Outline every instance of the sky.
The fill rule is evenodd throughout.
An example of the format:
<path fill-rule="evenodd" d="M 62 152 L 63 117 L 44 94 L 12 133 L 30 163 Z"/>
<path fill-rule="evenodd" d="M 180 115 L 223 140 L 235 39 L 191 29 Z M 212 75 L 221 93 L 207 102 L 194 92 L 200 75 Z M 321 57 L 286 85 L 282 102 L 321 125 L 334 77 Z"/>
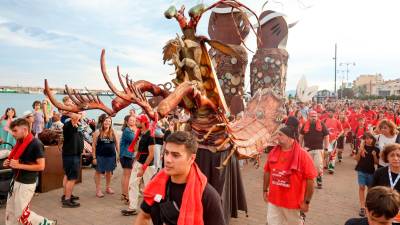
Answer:
<path fill-rule="evenodd" d="M 119 65 L 123 74 L 128 74 L 135 80 L 145 79 L 157 84 L 170 81 L 173 77 L 169 74 L 173 72 L 173 67 L 162 63 L 162 48 L 168 40 L 176 37 L 176 33 L 181 33 L 177 21 L 164 19 L 163 12 L 172 4 L 178 7 L 185 3 L 187 10 L 201 1 L 208 5 L 214 2 L 209 0 L 66 0 L 59 1 L 46 0 L 0 0 L 0 85 L 43 86 L 43 82 L 46 77 L 51 87 L 63 87 L 65 83 L 74 88 L 107 89 L 100 70 L 100 57 L 101 49 L 106 49 L 106 58 L 108 73 L 117 82 L 116 66 Z M 334 89 L 334 45 L 338 44 L 338 87 L 342 80 L 346 81 L 346 66 L 339 66 L 340 63 L 356 63 L 349 66 L 349 82 L 361 74 L 372 74 L 381 73 L 385 80 L 400 78 L 400 29 L 398 29 L 400 20 L 400 0 L 382 0 L 378 1 L 366 0 L 270 0 L 263 9 L 272 9 L 285 13 L 289 22 L 298 21 L 297 25 L 290 29 L 287 50 L 290 56 L 288 64 L 287 90 L 294 90 L 300 77 L 305 74 L 309 85 L 318 85 L 320 89 Z M 241 0 L 260 15 L 264 0 Z M 198 29 L 198 34 L 207 35 L 208 13 L 202 19 Z M 252 33 L 246 41 L 251 50 L 256 51 L 256 40 Z M 249 62 L 252 56 L 250 52 Z"/>

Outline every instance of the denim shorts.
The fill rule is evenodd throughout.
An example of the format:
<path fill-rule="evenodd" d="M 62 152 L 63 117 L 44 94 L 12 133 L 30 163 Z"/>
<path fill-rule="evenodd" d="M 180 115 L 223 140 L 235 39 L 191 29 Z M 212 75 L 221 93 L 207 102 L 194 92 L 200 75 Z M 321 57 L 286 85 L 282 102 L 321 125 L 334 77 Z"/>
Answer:
<path fill-rule="evenodd" d="M 361 186 L 366 186 L 368 187 L 372 185 L 373 179 L 373 174 L 365 173 L 366 172 L 357 171 L 358 177 L 358 184 Z"/>
<path fill-rule="evenodd" d="M 65 174 L 67 178 L 67 180 L 77 180 L 79 176 L 80 168 L 80 156 L 64 156 L 63 154 L 62 158 L 63 160 L 63 166 Z"/>

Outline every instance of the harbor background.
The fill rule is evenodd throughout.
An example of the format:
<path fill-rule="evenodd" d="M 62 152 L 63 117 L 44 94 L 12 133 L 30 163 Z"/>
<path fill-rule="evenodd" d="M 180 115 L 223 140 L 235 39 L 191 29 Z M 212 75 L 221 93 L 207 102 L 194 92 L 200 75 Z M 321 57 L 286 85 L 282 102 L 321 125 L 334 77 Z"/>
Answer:
<path fill-rule="evenodd" d="M 18 117 L 22 116 L 24 112 L 28 110 L 33 111 L 32 104 L 35 100 L 41 101 L 47 97 L 43 94 L 34 94 L 12 93 L 0 93 L 0 110 L 6 110 L 6 108 L 11 107 L 15 108 Z M 133 104 L 117 113 L 113 120 L 113 123 L 122 123 L 124 116 L 128 114 L 129 110 L 133 108 Z M 90 110 L 86 112 L 86 117 L 97 120 L 98 116 L 104 112 L 97 110 Z M 100 96 L 101 100 L 103 101 L 105 105 L 111 107 L 111 102 L 113 97 L 109 96 Z M 56 98 L 61 101 L 65 95 L 55 95 Z M 1 116 L 5 113 L 2 111 L 0 111 Z M 56 112 L 58 110 L 55 108 Z"/>

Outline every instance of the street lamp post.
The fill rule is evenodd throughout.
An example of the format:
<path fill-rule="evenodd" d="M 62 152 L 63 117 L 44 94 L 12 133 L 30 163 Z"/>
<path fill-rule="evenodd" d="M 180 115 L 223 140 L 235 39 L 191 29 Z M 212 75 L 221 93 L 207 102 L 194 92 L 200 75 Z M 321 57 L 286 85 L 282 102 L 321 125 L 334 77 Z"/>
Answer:
<path fill-rule="evenodd" d="M 345 65 L 346 67 L 346 82 L 348 83 L 349 66 L 351 65 L 354 66 L 356 65 L 355 62 L 343 62 L 345 63 L 340 63 L 339 66 L 341 66 Z"/>

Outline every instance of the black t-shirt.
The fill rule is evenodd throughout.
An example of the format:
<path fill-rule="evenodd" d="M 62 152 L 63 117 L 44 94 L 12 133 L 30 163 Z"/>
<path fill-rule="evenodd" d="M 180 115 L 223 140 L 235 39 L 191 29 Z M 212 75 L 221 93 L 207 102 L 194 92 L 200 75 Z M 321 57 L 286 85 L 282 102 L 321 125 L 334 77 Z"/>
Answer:
<path fill-rule="evenodd" d="M 374 158 L 372 154 L 373 151 L 375 151 L 378 158 L 380 149 L 374 146 L 364 146 L 365 150 L 365 157 L 360 157 L 360 159 L 357 164 L 355 168 L 355 170 L 370 174 L 373 174 L 375 170 Z"/>
<path fill-rule="evenodd" d="M 62 154 L 66 156 L 80 156 L 82 153 L 84 146 L 84 141 L 82 132 L 79 129 L 79 127 L 74 127 L 71 122 L 72 121 L 67 121 L 63 127 L 63 136 L 64 140 L 63 145 L 63 150 Z"/>
<path fill-rule="evenodd" d="M 383 167 L 378 169 L 377 169 L 374 174 L 373 177 L 372 187 L 379 186 L 383 186 L 390 187 L 390 184 L 388 172 L 388 167 Z M 400 181 L 395 185 L 394 189 L 400 192 Z M 394 182 L 398 175 L 398 174 L 392 172 L 392 174 L 391 172 L 393 182 Z"/>
<path fill-rule="evenodd" d="M 139 163 L 143 164 L 145 163 L 149 153 L 149 146 L 154 145 L 155 145 L 155 138 L 150 136 L 150 131 L 148 130 L 143 134 L 141 135 L 138 147 L 138 152 L 139 156 L 138 161 Z M 153 165 L 153 161 L 152 161 L 150 165 Z"/>
<path fill-rule="evenodd" d="M 97 140 L 96 147 L 96 156 L 111 157 L 116 156 L 116 149 L 115 142 L 114 140 L 107 137 L 102 138 L 102 137 L 99 136 Z"/>
<path fill-rule="evenodd" d="M 225 221 L 222 207 L 221 203 L 221 199 L 218 193 L 208 182 L 202 196 L 203 213 L 203 217 L 204 225 L 225 225 Z M 186 184 L 175 184 L 169 181 L 169 201 L 175 201 L 176 205 L 180 208 L 183 194 L 186 186 Z M 151 215 L 153 225 L 163 225 L 163 221 L 161 221 L 160 212 L 160 208 L 159 203 L 155 203 L 150 207 L 144 200 L 141 205 L 141 209 L 146 213 Z M 165 201 L 163 200 L 161 203 Z"/>
<path fill-rule="evenodd" d="M 353 219 L 349 219 L 345 224 L 346 225 L 369 225 L 368 220 L 367 218 L 351 218 Z"/>
<path fill-rule="evenodd" d="M 321 122 L 322 128 L 322 130 L 321 131 L 317 131 L 315 128 L 315 124 L 310 124 L 310 129 L 306 134 L 304 131 L 304 124 L 303 127 L 301 129 L 300 134 L 304 136 L 304 146 L 310 149 L 310 150 L 323 149 L 323 141 L 325 136 L 329 135 L 329 132 L 326 126 L 323 122 Z"/>
<path fill-rule="evenodd" d="M 36 138 L 34 138 L 30 144 L 27 147 L 23 153 L 20 157 L 20 163 L 25 164 L 35 164 L 37 160 L 37 159 L 44 158 L 44 146 L 40 140 Z M 17 170 L 13 170 L 16 182 L 17 181 L 26 184 L 31 184 L 36 182 L 38 175 L 38 171 Z"/>

